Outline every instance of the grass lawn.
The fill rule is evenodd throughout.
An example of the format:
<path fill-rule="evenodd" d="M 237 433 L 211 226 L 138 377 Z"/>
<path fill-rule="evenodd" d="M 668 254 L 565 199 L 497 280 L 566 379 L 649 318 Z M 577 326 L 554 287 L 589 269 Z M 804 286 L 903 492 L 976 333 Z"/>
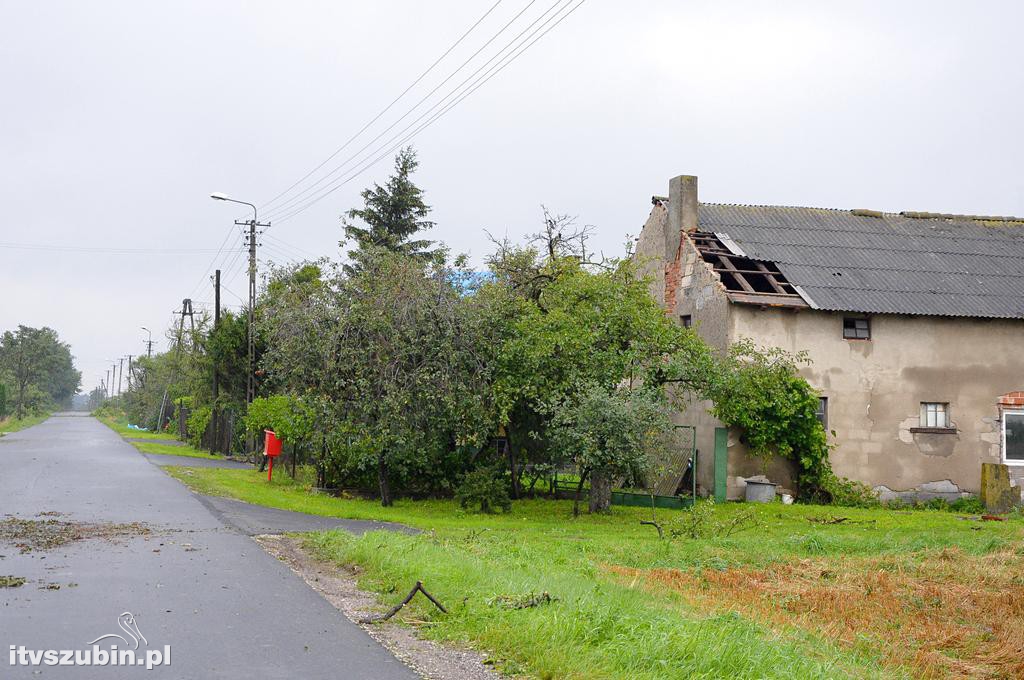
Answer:
<path fill-rule="evenodd" d="M 12 416 L 0 420 L 0 435 L 17 431 L 42 423 L 50 417 L 49 413 L 44 414 L 28 416 L 19 419 Z"/>
<path fill-rule="evenodd" d="M 149 454 L 182 456 L 186 457 L 217 460 L 223 460 L 224 457 L 203 451 L 186 444 L 175 444 L 161 443 L 174 440 L 173 435 L 166 433 L 158 433 L 132 429 L 127 427 L 127 421 L 110 416 L 99 416 L 98 419 L 103 423 L 126 439 L 145 439 L 151 441 L 128 441 L 141 452 Z"/>
<path fill-rule="evenodd" d="M 174 439 L 174 435 L 169 433 L 152 432 L 147 430 L 129 429 L 127 419 L 106 415 L 108 416 L 97 416 L 97 419 L 119 434 L 125 437 L 144 439 L 165 440 Z"/>
<path fill-rule="evenodd" d="M 980 521 L 937 510 L 867 510 L 780 504 L 753 507 L 759 525 L 728 537 L 659 539 L 654 529 L 638 524 L 651 510 L 615 506 L 611 515 L 571 518 L 571 501 L 517 501 L 509 515 L 481 515 L 464 511 L 451 501 L 399 501 L 390 509 L 368 501 L 317 496 L 283 475 L 270 484 L 256 472 L 214 469 L 172 470 L 167 471 L 199 491 L 280 508 L 330 516 L 398 521 L 426 530 L 418 537 L 376 532 L 357 538 L 341 531 L 312 534 L 306 541 L 321 557 L 362 568 L 362 582 L 390 604 L 398 602 L 418 579 L 451 611 L 445 616 L 418 598 L 402 613 L 428 637 L 460 641 L 487 650 L 498 667 L 509 673 L 545 678 L 798 677 L 1022 677 L 1024 663 L 1019 635 L 1024 619 L 1024 521 L 1014 515 L 1006 521 Z M 726 520 L 752 506 L 728 503 L 714 508 L 715 519 Z M 671 529 L 690 511 L 658 510 L 658 519 Z M 517 609 L 544 591 L 556 599 L 548 604 Z"/>
<path fill-rule="evenodd" d="M 140 451 L 147 454 L 168 455 L 217 460 L 224 460 L 224 457 L 196 449 L 188 445 L 178 445 L 166 444 L 155 441 L 148 441 L 144 442 L 128 442 L 133 445 Z"/>

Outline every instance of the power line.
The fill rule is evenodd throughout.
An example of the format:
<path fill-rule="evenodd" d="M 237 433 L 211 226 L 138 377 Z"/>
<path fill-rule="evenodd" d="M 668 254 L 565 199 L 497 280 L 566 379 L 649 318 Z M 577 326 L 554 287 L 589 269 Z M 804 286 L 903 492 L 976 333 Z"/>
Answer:
<path fill-rule="evenodd" d="M 506 56 L 470 85 L 453 101 L 395 144 L 379 155 L 343 176 L 298 207 L 275 219 L 278 224 L 288 220 L 302 212 L 343 186 L 390 154 L 439 119 L 512 63 L 523 53 L 579 8 L 587 0 L 581 0 L 550 26 L 538 35 L 542 28 L 553 20 L 568 4 L 561 8 L 517 46 L 518 51 Z M 451 96 L 450 94 L 386 142 L 385 146 L 397 138 Z M 467 82 L 484 67 L 480 68 L 462 83 Z M 363 158 L 365 161 L 375 151 Z M 529 26 L 520 35 L 529 30 Z M 497 54 L 505 51 L 507 47 Z"/>
<path fill-rule="evenodd" d="M 132 255 L 149 254 L 164 255 L 201 254 L 217 252 L 212 249 L 194 248 L 133 248 L 114 246 L 115 247 L 62 245 L 52 244 L 36 244 L 0 242 L 0 248 L 11 249 L 63 252 L 77 252 L 95 254 L 119 254 Z"/>
<path fill-rule="evenodd" d="M 235 229 L 233 224 L 229 229 L 216 253 L 197 283 L 193 288 L 191 294 L 194 295 L 198 289 L 202 286 L 205 279 L 214 268 L 214 264 L 217 262 L 220 255 L 224 250 L 232 235 Z"/>
<path fill-rule="evenodd" d="M 265 241 L 277 244 L 293 251 L 310 259 L 318 259 L 324 257 L 284 241 L 278 237 L 265 234 L 263 237 Z"/>
<path fill-rule="evenodd" d="M 401 122 L 453 78 L 527 11 L 538 0 L 530 0 L 526 6 L 516 14 L 443 80 L 419 100 L 401 116 L 343 162 L 311 185 L 277 207 L 271 208 L 266 212 L 265 217 L 269 219 L 274 215 L 290 209 L 308 193 L 337 173 Z"/>
<path fill-rule="evenodd" d="M 404 90 L 328 157 L 323 161 L 286 189 L 261 205 L 261 209 L 265 209 L 314 174 L 351 144 L 357 138 L 385 114 L 410 91 L 418 84 L 479 25 L 498 7 L 502 0 L 498 0 L 489 9 Z"/>

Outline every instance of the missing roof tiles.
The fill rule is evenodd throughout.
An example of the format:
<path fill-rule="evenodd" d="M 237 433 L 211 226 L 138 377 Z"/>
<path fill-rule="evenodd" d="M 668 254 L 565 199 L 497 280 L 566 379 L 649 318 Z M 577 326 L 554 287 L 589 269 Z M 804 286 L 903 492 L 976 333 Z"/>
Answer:
<path fill-rule="evenodd" d="M 773 306 L 806 307 L 806 303 L 797 290 L 786 278 L 774 263 L 754 260 L 744 255 L 739 247 L 729 248 L 726 243 L 733 243 L 726 233 L 693 232 L 690 237 L 704 260 L 718 274 L 732 301 L 754 304 Z"/>

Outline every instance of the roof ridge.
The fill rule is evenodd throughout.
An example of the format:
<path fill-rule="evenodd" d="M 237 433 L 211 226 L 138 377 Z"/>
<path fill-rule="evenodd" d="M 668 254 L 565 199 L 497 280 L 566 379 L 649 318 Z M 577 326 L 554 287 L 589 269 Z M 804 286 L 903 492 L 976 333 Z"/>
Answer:
<path fill-rule="evenodd" d="M 1024 217 L 1006 215 L 1002 216 L 973 214 L 943 213 L 923 211 L 901 211 L 897 212 L 858 208 L 842 208 L 792 205 L 731 203 L 699 201 L 697 205 L 743 208 L 774 208 L 846 213 L 859 217 L 868 217 L 872 218 L 891 217 L 910 219 L 934 219 L 950 221 L 990 222 L 1013 223 L 1024 223 Z M 658 201 L 668 201 L 666 197 L 656 196 L 651 198 Z"/>
<path fill-rule="evenodd" d="M 837 212 L 851 212 L 847 209 L 841 208 L 789 205 L 771 204 L 754 204 L 713 202 L 699 201 L 697 205 L 749 208 L 782 208 Z"/>

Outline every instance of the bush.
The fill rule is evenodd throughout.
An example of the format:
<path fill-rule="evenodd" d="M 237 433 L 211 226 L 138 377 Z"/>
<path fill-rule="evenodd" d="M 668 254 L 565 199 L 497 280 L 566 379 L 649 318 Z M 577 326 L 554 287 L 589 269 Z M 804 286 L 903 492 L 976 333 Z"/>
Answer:
<path fill-rule="evenodd" d="M 187 419 L 186 424 L 186 428 L 188 435 L 188 443 L 195 448 L 201 448 L 203 437 L 210 424 L 212 412 L 210 407 L 204 406 L 192 410 Z"/>
<path fill-rule="evenodd" d="M 689 510 L 681 515 L 669 530 L 669 534 L 673 538 L 706 539 L 713 538 L 725 538 L 742 531 L 760 526 L 761 522 L 754 507 L 747 507 L 737 511 L 724 519 L 720 520 L 716 517 L 715 502 L 713 496 L 703 500 L 697 500 Z"/>
<path fill-rule="evenodd" d="M 510 512 L 512 504 L 508 491 L 508 482 L 501 467 L 496 465 L 478 468 L 464 475 L 456 492 L 456 499 L 462 508 L 466 509 L 471 505 L 478 505 L 480 513 L 492 513 L 496 507 L 502 508 L 505 513 Z"/>
<path fill-rule="evenodd" d="M 982 514 L 986 512 L 986 508 L 979 498 L 974 495 L 969 497 L 961 498 L 953 502 L 948 504 L 948 510 L 955 512 L 967 514 Z"/>
<path fill-rule="evenodd" d="M 825 479 L 821 489 L 829 496 L 829 502 L 835 506 L 866 508 L 880 505 L 877 493 L 868 485 L 861 482 L 839 477 L 833 474 L 828 474 Z"/>

